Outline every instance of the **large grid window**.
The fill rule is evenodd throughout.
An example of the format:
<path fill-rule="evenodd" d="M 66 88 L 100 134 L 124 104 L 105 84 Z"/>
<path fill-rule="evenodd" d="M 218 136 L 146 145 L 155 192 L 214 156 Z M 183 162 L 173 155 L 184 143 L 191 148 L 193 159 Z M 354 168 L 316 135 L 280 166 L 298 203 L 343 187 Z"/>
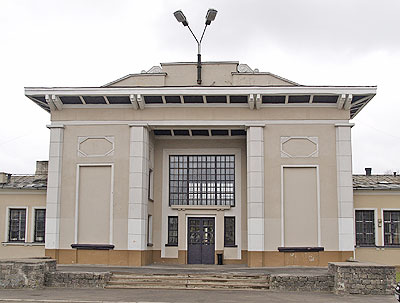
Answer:
<path fill-rule="evenodd" d="M 9 212 L 9 226 L 8 241 L 11 242 L 25 242 L 26 219 L 26 209 L 10 209 Z"/>
<path fill-rule="evenodd" d="M 385 211 L 383 212 L 384 218 L 384 245 L 400 245 L 400 211 Z"/>
<path fill-rule="evenodd" d="M 224 216 L 224 246 L 226 247 L 230 247 L 235 246 L 235 217 L 230 217 L 226 216 L 225 218 Z"/>
<path fill-rule="evenodd" d="M 35 212 L 35 216 L 34 235 L 34 242 L 39 242 L 44 243 L 45 241 L 45 224 L 46 210 L 44 209 L 36 209 Z"/>
<path fill-rule="evenodd" d="M 169 216 L 168 219 L 168 245 L 171 246 L 177 246 L 178 244 L 178 217 L 176 216 Z"/>
<path fill-rule="evenodd" d="M 355 213 L 356 245 L 361 246 L 371 246 L 375 245 L 375 221 L 374 210 L 356 210 Z"/>
<path fill-rule="evenodd" d="M 235 206 L 235 155 L 171 155 L 169 158 L 169 205 L 224 205 Z"/>

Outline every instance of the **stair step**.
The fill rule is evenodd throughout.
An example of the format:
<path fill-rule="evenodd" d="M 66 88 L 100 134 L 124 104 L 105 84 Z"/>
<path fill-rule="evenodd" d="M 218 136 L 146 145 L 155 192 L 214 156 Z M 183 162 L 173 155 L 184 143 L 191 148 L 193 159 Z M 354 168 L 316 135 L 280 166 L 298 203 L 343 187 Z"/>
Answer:
<path fill-rule="evenodd" d="M 105 287 L 108 288 L 151 288 L 174 289 L 239 289 L 269 290 L 269 285 L 265 284 L 265 285 L 229 284 L 219 284 L 207 283 L 185 284 L 178 284 L 170 283 L 172 284 L 149 283 L 142 283 L 128 284 L 122 283 L 124 284 L 109 284 Z"/>
<path fill-rule="evenodd" d="M 127 282 L 153 281 L 157 282 L 174 281 L 194 281 L 213 282 L 217 282 L 224 283 L 228 282 L 247 283 L 264 283 L 269 282 L 269 279 L 242 279 L 220 278 L 206 277 L 202 278 L 196 277 L 171 277 L 167 279 L 166 278 L 154 277 L 112 277 L 110 281 L 118 281 L 122 283 Z"/>

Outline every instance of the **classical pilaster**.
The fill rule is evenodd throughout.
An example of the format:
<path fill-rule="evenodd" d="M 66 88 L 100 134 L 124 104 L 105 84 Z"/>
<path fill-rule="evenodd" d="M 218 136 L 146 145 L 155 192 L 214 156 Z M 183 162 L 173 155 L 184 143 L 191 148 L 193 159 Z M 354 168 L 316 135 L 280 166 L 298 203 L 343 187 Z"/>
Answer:
<path fill-rule="evenodd" d="M 128 250 L 144 250 L 147 248 L 146 233 L 147 210 L 148 196 L 148 172 L 149 150 L 149 132 L 146 126 L 130 126 L 130 154 L 129 159 L 130 163 L 129 170 L 129 191 L 128 214 Z"/>
<path fill-rule="evenodd" d="M 262 126 L 250 126 L 247 130 L 247 197 L 248 247 L 248 251 L 264 251 L 264 181 L 264 130 Z"/>
<path fill-rule="evenodd" d="M 47 187 L 46 208 L 46 218 L 45 241 L 45 249 L 59 249 L 59 241 L 60 219 L 61 179 L 62 163 L 63 143 L 64 125 L 49 125 L 50 133 L 50 147 L 49 154 L 48 177 Z"/>
<path fill-rule="evenodd" d="M 337 169 L 337 183 L 338 205 L 338 216 L 339 238 L 339 251 L 354 251 L 354 232 L 353 209 L 353 193 L 352 170 L 351 130 L 352 124 L 336 124 L 336 147 Z"/>

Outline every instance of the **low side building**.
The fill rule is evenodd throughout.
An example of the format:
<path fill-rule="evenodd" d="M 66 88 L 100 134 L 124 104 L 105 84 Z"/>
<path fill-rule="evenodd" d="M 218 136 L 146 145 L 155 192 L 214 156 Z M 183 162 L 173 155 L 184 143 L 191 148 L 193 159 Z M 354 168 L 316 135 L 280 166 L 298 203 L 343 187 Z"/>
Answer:
<path fill-rule="evenodd" d="M 0 173 L 0 237 L 1 241 L 0 248 L 0 259 L 9 258 L 43 257 L 45 254 L 45 228 L 46 206 L 47 172 L 47 161 L 38 161 L 35 175 L 14 175 L 6 173 Z"/>
<path fill-rule="evenodd" d="M 355 221 L 356 245 L 355 256 L 357 260 L 373 262 L 383 264 L 394 265 L 400 268 L 400 177 L 396 173 L 392 175 L 371 175 L 371 171 L 368 169 L 366 175 L 353 175 L 354 191 L 354 203 Z"/>

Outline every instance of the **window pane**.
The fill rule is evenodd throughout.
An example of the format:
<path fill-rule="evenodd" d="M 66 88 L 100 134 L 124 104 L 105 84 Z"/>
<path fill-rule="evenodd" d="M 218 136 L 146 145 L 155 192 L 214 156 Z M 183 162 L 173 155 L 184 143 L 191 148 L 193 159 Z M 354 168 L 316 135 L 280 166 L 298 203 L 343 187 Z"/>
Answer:
<path fill-rule="evenodd" d="M 374 210 L 356 210 L 355 214 L 356 240 L 356 245 L 364 246 L 368 246 L 375 245 L 375 229 Z"/>
<path fill-rule="evenodd" d="M 44 243 L 45 241 L 45 210 L 43 209 L 36 209 L 35 212 L 35 223 L 34 238 L 34 242 L 40 242 Z"/>
<path fill-rule="evenodd" d="M 9 232 L 8 241 L 11 242 L 25 242 L 25 238 L 26 216 L 26 210 L 24 209 L 10 209 L 9 218 Z"/>
<path fill-rule="evenodd" d="M 178 217 L 176 216 L 169 216 L 168 219 L 168 244 L 171 245 L 178 245 Z"/>
<path fill-rule="evenodd" d="M 234 246 L 235 244 L 235 217 L 224 217 L 224 246 Z"/>
<path fill-rule="evenodd" d="M 234 206 L 235 202 L 235 155 L 193 155 L 189 156 L 183 155 L 169 156 L 169 201 L 170 205 L 227 205 Z M 174 169 L 178 163 L 179 169 Z M 176 182 L 178 179 L 179 183 Z"/>
<path fill-rule="evenodd" d="M 400 215 L 400 211 L 384 211 L 384 245 L 400 245 L 400 221 L 399 223 Z"/>

